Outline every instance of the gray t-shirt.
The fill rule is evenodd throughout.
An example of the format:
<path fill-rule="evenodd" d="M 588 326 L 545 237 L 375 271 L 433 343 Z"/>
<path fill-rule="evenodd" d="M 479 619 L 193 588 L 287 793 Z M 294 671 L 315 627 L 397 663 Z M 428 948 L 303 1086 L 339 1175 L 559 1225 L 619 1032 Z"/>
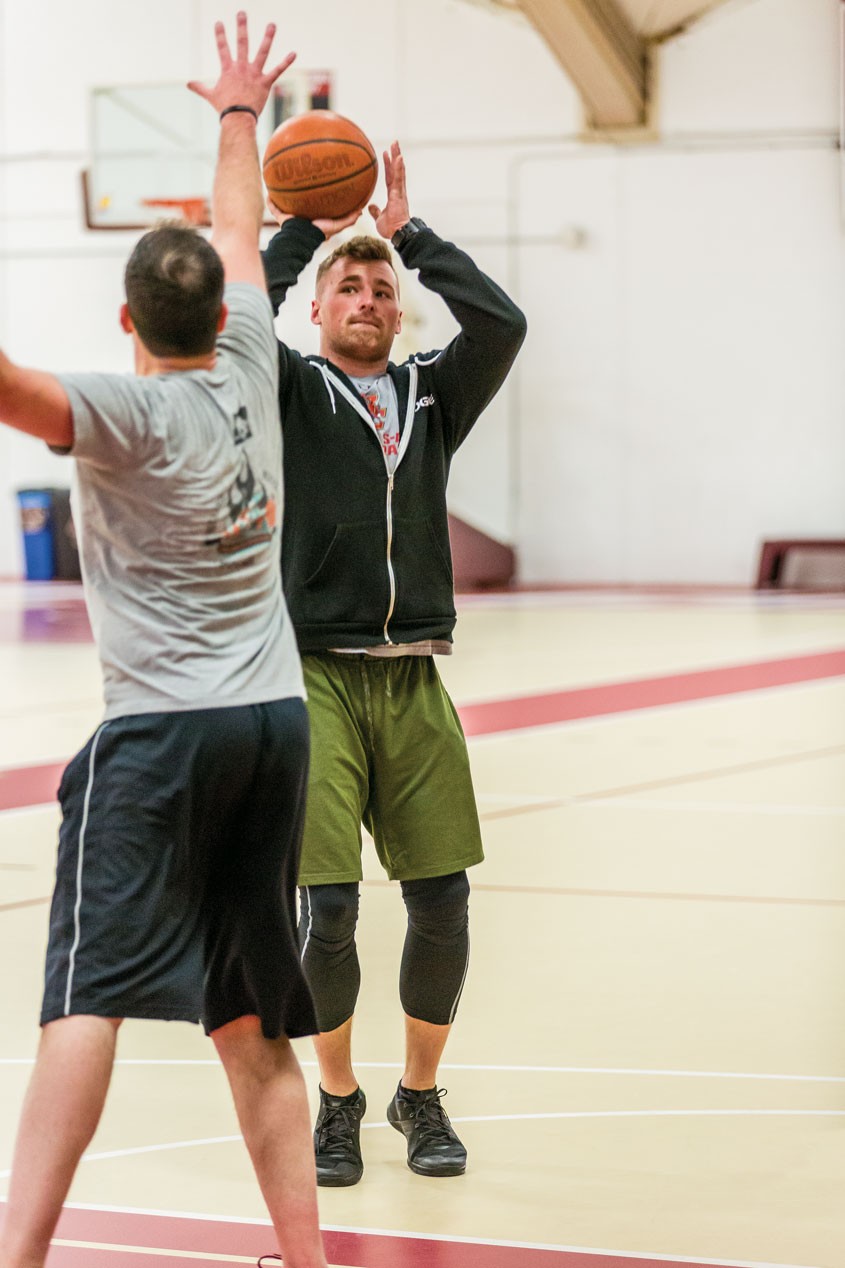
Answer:
<path fill-rule="evenodd" d="M 226 287 L 229 317 L 218 339 L 216 368 L 143 377 L 108 374 L 58 375 L 71 401 L 75 432 L 74 512 L 87 602 L 104 674 L 105 717 L 241 705 L 305 695 L 294 634 L 281 590 L 279 537 L 282 513 L 281 429 L 278 418 L 277 347 L 267 295 L 249 284 Z"/>

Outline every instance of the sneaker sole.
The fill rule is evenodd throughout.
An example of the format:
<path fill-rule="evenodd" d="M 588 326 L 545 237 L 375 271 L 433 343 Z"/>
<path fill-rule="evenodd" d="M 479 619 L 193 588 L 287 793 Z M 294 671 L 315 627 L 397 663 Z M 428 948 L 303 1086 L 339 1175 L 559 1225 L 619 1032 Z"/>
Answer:
<path fill-rule="evenodd" d="M 349 1187 L 353 1186 L 359 1182 L 363 1175 L 363 1170 L 357 1174 L 347 1177 L 321 1176 L 318 1173 L 316 1182 L 318 1187 Z"/>
<path fill-rule="evenodd" d="M 408 1161 L 408 1167 L 416 1174 L 427 1177 L 439 1177 L 443 1178 L 459 1176 L 465 1174 L 467 1164 L 459 1165 L 442 1166 L 434 1168 L 424 1168 L 414 1163 Z"/>

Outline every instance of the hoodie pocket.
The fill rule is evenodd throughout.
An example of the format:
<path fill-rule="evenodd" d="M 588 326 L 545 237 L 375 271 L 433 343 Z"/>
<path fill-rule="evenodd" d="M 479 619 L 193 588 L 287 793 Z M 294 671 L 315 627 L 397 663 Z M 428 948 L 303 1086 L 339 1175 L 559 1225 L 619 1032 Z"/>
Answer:
<path fill-rule="evenodd" d="M 389 603 L 386 530 L 383 522 L 362 522 L 337 525 L 325 550 L 311 573 L 295 590 L 292 606 L 297 621 L 308 624 L 326 624 L 378 628 L 385 618 Z"/>
<path fill-rule="evenodd" d="M 394 522 L 393 563 L 396 582 L 396 605 L 392 619 L 399 621 L 431 621 L 454 615 L 452 568 L 450 558 L 444 551 L 430 518 L 411 518 L 397 517 Z"/>

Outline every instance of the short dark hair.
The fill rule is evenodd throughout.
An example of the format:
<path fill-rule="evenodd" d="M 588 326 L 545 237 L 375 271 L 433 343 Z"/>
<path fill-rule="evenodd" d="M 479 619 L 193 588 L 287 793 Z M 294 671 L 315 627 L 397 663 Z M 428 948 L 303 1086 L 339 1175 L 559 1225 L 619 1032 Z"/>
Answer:
<path fill-rule="evenodd" d="M 136 245 L 127 263 L 124 279 L 129 314 L 142 343 L 155 356 L 195 356 L 210 352 L 215 345 L 224 285 L 223 263 L 214 248 L 192 227 L 179 224 L 162 224 L 144 235 Z"/>
<path fill-rule="evenodd" d="M 389 264 L 395 275 L 396 270 L 391 250 L 383 239 L 365 235 L 358 235 L 338 245 L 320 264 L 317 271 L 315 288 L 318 292 L 322 280 L 325 275 L 339 259 L 348 258 L 355 260 L 368 262 L 381 260 Z M 398 276 L 397 278 L 397 295 L 398 293 Z"/>

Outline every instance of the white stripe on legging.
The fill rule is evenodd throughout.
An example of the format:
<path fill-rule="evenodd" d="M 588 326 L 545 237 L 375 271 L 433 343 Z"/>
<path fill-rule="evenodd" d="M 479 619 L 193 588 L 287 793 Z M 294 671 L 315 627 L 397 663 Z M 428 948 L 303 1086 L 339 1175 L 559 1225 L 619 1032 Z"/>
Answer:
<path fill-rule="evenodd" d="M 305 886 L 303 890 L 308 902 L 308 921 L 305 939 L 303 945 L 301 955 L 301 963 L 304 963 L 304 959 L 311 936 L 313 920 L 313 908 L 311 903 L 309 887 Z"/>
<path fill-rule="evenodd" d="M 449 1024 L 451 1024 L 454 1020 L 465 982 L 468 970 L 470 947 L 468 934 L 468 940 L 467 955 L 463 974 L 461 982 L 449 1016 Z"/>
<path fill-rule="evenodd" d="M 88 820 L 90 800 L 93 784 L 95 756 L 100 736 L 109 724 L 105 723 L 98 730 L 94 738 L 89 759 L 89 771 L 83 809 L 83 814 L 79 837 L 76 881 L 77 885 L 76 900 L 74 910 L 74 938 L 70 951 L 64 1013 L 67 1017 L 70 1013 L 72 988 L 76 954 L 80 940 L 81 932 L 80 916 L 82 896 L 82 874 L 84 854 L 85 836 Z"/>

